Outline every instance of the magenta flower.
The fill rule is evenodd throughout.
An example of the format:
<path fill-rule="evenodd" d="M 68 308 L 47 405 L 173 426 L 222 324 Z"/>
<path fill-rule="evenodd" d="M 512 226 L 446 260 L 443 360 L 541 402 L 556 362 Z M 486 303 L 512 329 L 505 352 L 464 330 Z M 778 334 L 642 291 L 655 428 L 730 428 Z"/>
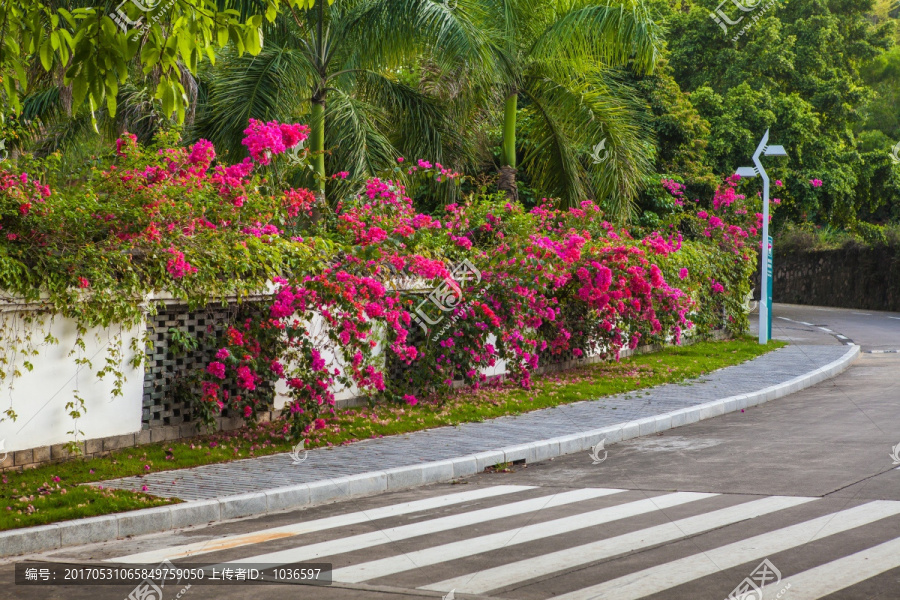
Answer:
<path fill-rule="evenodd" d="M 256 374 L 252 372 L 248 366 L 244 365 L 238 367 L 237 372 L 238 386 L 249 391 L 255 390 L 256 388 L 255 383 L 258 378 Z"/>
<path fill-rule="evenodd" d="M 220 362 L 215 361 L 210 363 L 207 367 L 207 372 L 211 375 L 220 379 L 225 379 L 226 368 L 224 364 Z"/>

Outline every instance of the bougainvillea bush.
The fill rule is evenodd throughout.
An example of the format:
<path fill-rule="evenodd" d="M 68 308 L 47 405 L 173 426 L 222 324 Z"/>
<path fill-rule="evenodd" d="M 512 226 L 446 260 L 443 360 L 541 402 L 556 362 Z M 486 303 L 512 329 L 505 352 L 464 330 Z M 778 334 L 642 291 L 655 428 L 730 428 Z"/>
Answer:
<path fill-rule="evenodd" d="M 289 234 L 306 216 L 301 212 L 311 196 L 306 190 L 267 191 L 267 171 L 251 157 L 237 165 L 215 165 L 215 149 L 205 140 L 188 147 L 178 147 L 175 134 L 162 135 L 153 147 L 138 147 L 133 136 L 126 134 L 119 140 L 102 167 L 95 167 L 84 180 L 68 181 L 55 168 L 53 157 L 40 161 L 22 159 L 16 172 L 0 167 L 0 297 L 7 302 L 42 301 L 50 312 L 77 319 L 83 334 L 89 327 L 136 323 L 155 307 L 151 297 L 175 297 L 195 307 L 214 301 L 264 291 L 274 275 L 301 267 L 310 257 L 319 238 L 302 245 L 291 241 Z M 9 385 L 18 368 L 15 358 L 33 354 L 37 340 L 20 338 L 15 323 L 5 323 L 3 353 L 0 357 L 0 380 Z M 251 123 L 247 133 L 251 151 L 261 162 L 272 156 L 258 149 L 259 129 L 268 127 L 270 140 L 277 131 L 283 148 L 300 142 L 306 135 L 306 126 Z M 103 375 L 111 371 L 121 380 L 121 369 L 104 360 Z M 121 358 L 121 348 L 113 344 L 110 351 Z M 9 409 L 6 417 L 16 417 Z"/>
<path fill-rule="evenodd" d="M 746 293 L 755 251 L 752 228 L 738 224 L 746 212 L 730 181 L 713 199 L 720 216 L 688 211 L 662 231 L 637 232 L 610 223 L 592 200 L 563 212 L 548 202 L 530 211 L 499 196 L 475 195 L 436 214 L 417 213 L 403 186 L 413 176 L 452 185 L 459 175 L 437 163 L 399 160 L 393 176 L 359 181 L 355 191 L 326 212 L 309 190 L 280 188 L 277 175 L 284 154 L 307 137 L 306 126 L 250 121 L 245 140 L 249 156 L 238 165 L 219 165 L 209 141 L 181 148 L 173 137 L 162 136 L 154 147 L 141 148 L 127 134 L 119 140 L 108 164 L 86 180 L 55 191 L 28 173 L 0 172 L 0 288 L 28 298 L 45 292 L 56 310 L 93 324 L 140 318 L 138 303 L 154 290 L 197 304 L 266 291 L 267 305 L 222 326 L 215 357 L 195 379 L 195 411 L 209 424 L 226 407 L 252 421 L 272 404 L 272 383 L 288 396 L 283 431 L 298 436 L 323 424 L 319 416 L 335 403 L 334 390 L 345 387 L 372 399 L 416 404 L 421 398 L 438 396 L 456 384 L 484 385 L 486 370 L 504 364 L 507 375 L 527 388 L 536 369 L 549 363 L 590 354 L 617 357 L 622 348 L 657 342 L 680 342 L 684 333 L 703 334 L 722 323 L 723 309 L 733 331 L 747 325 L 739 304 Z"/>

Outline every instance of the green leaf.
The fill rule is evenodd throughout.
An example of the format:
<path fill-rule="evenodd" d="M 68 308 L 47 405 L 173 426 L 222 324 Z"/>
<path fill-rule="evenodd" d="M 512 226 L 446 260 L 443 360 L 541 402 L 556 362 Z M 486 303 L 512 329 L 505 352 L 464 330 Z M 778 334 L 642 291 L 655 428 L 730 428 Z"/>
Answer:
<path fill-rule="evenodd" d="M 84 101 L 87 91 L 87 77 L 82 69 L 73 80 L 72 83 L 73 106 L 80 106 Z"/>
<path fill-rule="evenodd" d="M 177 41 L 180 54 L 184 63 L 189 65 L 193 62 L 191 57 L 194 49 L 196 48 L 196 44 L 192 37 L 188 35 L 179 35 Z"/>
<path fill-rule="evenodd" d="M 259 54 L 262 48 L 263 42 L 262 36 L 263 36 L 261 29 L 248 28 L 246 31 L 245 40 L 246 49 L 251 55 L 255 56 Z"/>
<path fill-rule="evenodd" d="M 53 50 L 49 38 L 40 46 L 40 51 L 39 51 L 41 63 L 46 71 L 50 71 L 53 65 Z"/>

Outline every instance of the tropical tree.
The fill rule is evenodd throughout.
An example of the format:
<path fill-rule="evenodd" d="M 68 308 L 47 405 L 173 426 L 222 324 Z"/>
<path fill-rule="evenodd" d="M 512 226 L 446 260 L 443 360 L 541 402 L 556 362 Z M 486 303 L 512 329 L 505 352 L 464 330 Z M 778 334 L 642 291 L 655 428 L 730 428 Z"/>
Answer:
<path fill-rule="evenodd" d="M 604 201 L 614 214 L 626 219 L 643 177 L 651 170 L 649 133 L 636 118 L 635 93 L 619 81 L 613 68 L 627 65 L 639 73 L 651 72 L 658 59 L 662 46 L 661 31 L 640 0 L 614 0 L 602 5 L 593 0 L 560 0 L 539 3 L 528 0 L 486 0 L 494 8 L 483 12 L 499 19 L 503 31 L 490 45 L 498 66 L 495 82 L 503 109 L 499 188 L 511 198 L 517 198 L 517 166 L 525 168 L 533 186 L 560 199 L 563 206 L 571 206 L 590 196 Z M 519 130 L 524 134 L 520 140 L 516 137 Z"/>
<path fill-rule="evenodd" d="M 17 0 L 13 2 L 0 2 L 0 109 L 7 114 L 18 114 L 22 109 L 22 97 L 29 92 L 29 84 L 37 69 L 61 72 L 60 83 L 70 88 L 71 102 L 77 110 L 84 103 L 92 114 L 104 107 L 115 114 L 119 88 L 130 77 L 132 60 L 137 60 L 145 72 L 155 71 L 157 83 L 154 93 L 167 116 L 175 115 L 181 121 L 191 100 L 181 82 L 184 69 L 195 73 L 205 58 L 214 59 L 214 51 L 227 45 L 239 52 L 259 53 L 262 46 L 261 30 L 264 19 L 274 20 L 279 11 L 303 9 L 312 0 L 254 0 L 259 12 L 244 19 L 233 9 L 231 0 L 104 0 L 100 2 L 85 0 Z"/>
<path fill-rule="evenodd" d="M 324 197 L 329 164 L 360 177 L 394 165 L 398 155 L 425 157 L 440 161 L 464 154 L 465 136 L 438 100 L 409 82 L 410 65 L 424 56 L 441 72 L 464 64 L 475 70 L 490 70 L 482 31 L 474 26 L 464 11 L 433 0 L 347 0 L 328 5 L 322 0 L 317 0 L 313 8 L 281 16 L 265 30 L 266 44 L 260 55 L 250 57 L 226 51 L 204 77 L 207 101 L 201 105 L 196 134 L 210 139 L 220 148 L 239 153 L 241 133 L 250 118 L 285 120 L 302 118 L 311 125 L 310 148 L 315 189 Z M 254 11 L 254 3 L 248 2 L 243 10 Z"/>
<path fill-rule="evenodd" d="M 873 102 L 873 92 L 885 93 L 884 100 L 891 103 L 890 49 L 894 33 L 893 22 L 872 23 L 872 0 L 849 0 L 845 2 L 799 2 L 775 3 L 770 10 L 745 18 L 726 32 L 711 18 L 708 5 L 686 0 L 677 9 L 665 0 L 652 0 L 657 8 L 668 16 L 669 35 L 667 46 L 675 78 L 711 129 L 706 153 L 718 175 L 729 175 L 752 154 L 763 131 L 771 128 L 771 139 L 784 143 L 789 156 L 771 167 L 770 176 L 784 182 L 777 219 L 850 228 L 862 211 L 877 211 L 879 203 L 892 202 L 890 188 L 879 185 L 878 179 L 889 171 L 890 138 L 859 137 L 855 132 L 869 119 L 871 127 L 895 128 L 896 105 Z M 756 181 L 747 181 L 748 191 L 755 194 Z M 816 179 L 824 181 L 820 188 L 809 184 Z M 737 9 L 732 7 L 730 19 L 737 20 Z M 871 75 L 869 86 L 861 74 Z"/>

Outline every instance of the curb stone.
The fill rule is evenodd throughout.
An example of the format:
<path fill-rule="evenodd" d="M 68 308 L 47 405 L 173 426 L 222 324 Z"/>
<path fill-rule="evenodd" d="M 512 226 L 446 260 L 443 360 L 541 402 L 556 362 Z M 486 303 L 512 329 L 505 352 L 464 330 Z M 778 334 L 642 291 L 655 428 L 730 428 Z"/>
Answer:
<path fill-rule="evenodd" d="M 558 456 L 591 450 L 598 442 L 615 443 L 660 432 L 761 404 L 789 395 L 833 377 L 846 370 L 860 354 L 860 345 L 850 345 L 844 355 L 829 364 L 784 382 L 749 393 L 732 396 L 650 417 L 593 430 L 449 459 L 395 468 L 257 492 L 226 496 L 213 500 L 198 500 L 171 505 L 20 529 L 0 532 L 0 557 L 41 552 L 72 546 L 98 542 L 251 516 L 256 516 L 325 503 L 347 497 L 411 488 L 424 484 L 442 482 L 482 472 L 486 468 L 500 463 L 518 461 L 537 462 Z"/>

